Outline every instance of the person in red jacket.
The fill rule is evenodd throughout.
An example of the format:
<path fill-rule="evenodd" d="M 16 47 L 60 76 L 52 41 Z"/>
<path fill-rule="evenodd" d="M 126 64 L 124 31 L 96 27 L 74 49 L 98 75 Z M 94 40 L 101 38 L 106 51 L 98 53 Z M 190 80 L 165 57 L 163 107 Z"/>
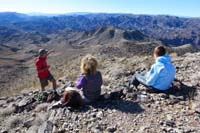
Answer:
<path fill-rule="evenodd" d="M 48 53 L 48 51 L 44 49 L 40 49 L 39 51 L 39 55 L 36 59 L 35 62 L 37 73 L 37 75 L 40 81 L 41 86 L 41 90 L 44 91 L 46 86 L 48 85 L 48 81 L 51 81 L 52 83 L 53 90 L 56 90 L 56 81 L 52 75 L 49 70 L 50 66 L 48 65 L 46 61 L 47 57 L 50 53 L 55 52 L 53 51 L 49 51 Z"/>

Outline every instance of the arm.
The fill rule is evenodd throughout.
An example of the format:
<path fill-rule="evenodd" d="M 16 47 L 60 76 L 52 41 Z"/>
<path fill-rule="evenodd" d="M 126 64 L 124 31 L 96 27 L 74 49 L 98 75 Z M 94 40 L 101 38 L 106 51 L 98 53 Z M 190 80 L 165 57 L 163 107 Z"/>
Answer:
<path fill-rule="evenodd" d="M 151 68 L 149 72 L 148 73 L 147 80 L 146 78 L 147 82 L 146 81 L 147 85 L 151 86 L 154 85 L 159 75 L 157 72 L 155 63 Z"/>
<path fill-rule="evenodd" d="M 52 53 L 56 51 L 54 50 L 50 50 L 47 54 L 47 56 Z"/>
<path fill-rule="evenodd" d="M 86 84 L 86 79 L 84 75 L 81 75 L 78 80 L 76 86 L 79 90 L 80 89 L 83 88 Z"/>

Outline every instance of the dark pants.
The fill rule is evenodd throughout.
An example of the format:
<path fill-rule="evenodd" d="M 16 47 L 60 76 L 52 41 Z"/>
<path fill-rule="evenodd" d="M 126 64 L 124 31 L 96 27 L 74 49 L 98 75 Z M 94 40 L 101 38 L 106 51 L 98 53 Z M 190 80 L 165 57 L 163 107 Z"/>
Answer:
<path fill-rule="evenodd" d="M 137 88 L 138 85 L 141 84 L 147 87 L 149 87 L 146 83 L 146 76 L 145 78 L 146 74 L 146 71 L 142 71 L 144 72 L 134 74 L 133 77 L 132 76 L 130 83 L 131 81 L 131 85 L 132 84 Z"/>
<path fill-rule="evenodd" d="M 39 78 L 41 86 L 41 90 L 44 91 L 44 88 L 48 85 L 48 81 L 51 81 L 53 84 L 53 89 L 56 89 L 56 82 L 54 78 L 51 73 L 47 76 L 49 77 L 43 78 Z"/>

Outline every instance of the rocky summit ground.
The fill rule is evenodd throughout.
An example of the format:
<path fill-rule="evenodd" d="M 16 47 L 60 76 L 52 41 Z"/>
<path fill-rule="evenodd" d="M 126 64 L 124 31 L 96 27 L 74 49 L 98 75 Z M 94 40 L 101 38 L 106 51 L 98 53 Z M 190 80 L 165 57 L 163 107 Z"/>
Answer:
<path fill-rule="evenodd" d="M 172 58 L 177 72 L 176 78 L 180 80 L 184 85 L 182 85 L 180 90 L 173 94 L 167 94 L 161 93 L 159 94 L 146 92 L 146 88 L 141 85 L 136 89 L 132 86 L 128 86 L 128 80 L 135 70 L 142 70 L 144 67 L 143 62 L 139 62 L 136 67 L 132 68 L 132 70 L 124 69 L 120 66 L 114 65 L 112 71 L 111 69 L 106 72 L 110 80 L 109 81 L 104 81 L 104 85 L 102 87 L 102 92 L 110 92 L 118 89 L 123 90 L 124 97 L 118 99 L 114 99 L 99 101 L 92 105 L 87 105 L 79 109 L 72 109 L 67 107 L 51 109 L 51 105 L 55 103 L 54 101 L 50 103 L 40 103 L 34 100 L 34 96 L 38 94 L 38 91 L 30 91 L 22 93 L 12 97 L 0 97 L 0 130 L 2 133 L 11 132 L 24 132 L 31 133 L 37 132 L 41 133 L 45 132 L 66 133 L 88 133 L 92 132 L 97 133 L 101 132 L 132 133 L 196 133 L 200 132 L 200 75 L 200 53 L 188 53 L 182 56 L 175 56 Z M 58 92 L 61 93 L 71 82 L 66 77 L 60 78 Z M 141 69 L 137 69 L 137 67 L 141 67 Z M 107 80 L 105 76 L 103 80 Z"/>

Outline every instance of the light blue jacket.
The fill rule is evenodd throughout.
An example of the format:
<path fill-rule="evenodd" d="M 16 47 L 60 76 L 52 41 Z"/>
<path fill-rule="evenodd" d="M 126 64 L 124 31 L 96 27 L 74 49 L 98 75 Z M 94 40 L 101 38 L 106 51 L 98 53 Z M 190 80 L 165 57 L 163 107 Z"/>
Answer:
<path fill-rule="evenodd" d="M 156 60 L 155 64 L 152 65 L 150 70 L 147 76 L 146 82 L 148 86 L 151 86 L 157 89 L 161 90 L 165 90 L 169 89 L 169 88 L 175 77 L 175 68 L 171 62 L 171 60 L 169 56 L 167 55 L 163 55 L 165 56 L 160 56 L 156 58 Z"/>

